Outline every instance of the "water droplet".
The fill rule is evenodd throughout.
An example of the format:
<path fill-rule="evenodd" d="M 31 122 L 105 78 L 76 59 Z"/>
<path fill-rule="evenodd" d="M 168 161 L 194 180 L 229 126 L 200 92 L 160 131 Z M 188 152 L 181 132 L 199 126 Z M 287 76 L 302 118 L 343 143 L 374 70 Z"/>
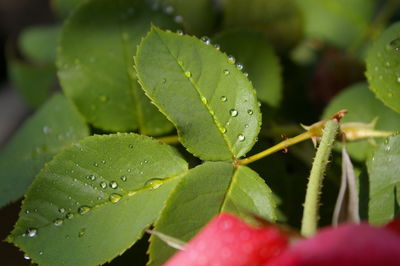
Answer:
<path fill-rule="evenodd" d="M 153 189 L 157 189 L 159 187 L 163 184 L 163 180 L 162 179 L 154 178 L 155 179 L 150 179 L 147 181 L 146 181 L 145 185 L 146 187 L 149 186 Z"/>
<path fill-rule="evenodd" d="M 107 187 L 107 183 L 103 181 L 101 182 L 100 183 L 100 187 L 104 189 Z"/>
<path fill-rule="evenodd" d="M 39 255 L 43 255 L 43 251 L 41 251 L 40 250 Z"/>
<path fill-rule="evenodd" d="M 133 148 L 133 144 L 129 144 L 129 146 L 128 147 L 132 149 Z"/>
<path fill-rule="evenodd" d="M 106 160 L 103 160 L 101 161 L 103 165 L 104 164 L 106 163 Z"/>
<path fill-rule="evenodd" d="M 207 104 L 207 99 L 203 96 L 202 95 L 201 100 L 203 104 Z"/>
<path fill-rule="evenodd" d="M 232 117 L 236 117 L 238 115 L 238 111 L 236 109 L 232 109 L 230 110 L 230 114 Z"/>
<path fill-rule="evenodd" d="M 400 51 L 400 37 L 398 38 L 397 38 L 393 40 L 390 42 L 390 46 L 396 51 Z"/>
<path fill-rule="evenodd" d="M 92 166 L 98 167 L 98 163 L 96 162 L 92 164 L 94 165 Z"/>
<path fill-rule="evenodd" d="M 29 214 L 30 212 L 27 208 L 25 211 L 25 214 Z"/>
<path fill-rule="evenodd" d="M 183 35 L 183 31 L 179 29 L 175 32 L 178 33 L 176 34 Z M 165 82 L 164 81 L 164 83 L 165 83 Z"/>
<path fill-rule="evenodd" d="M 59 218 L 58 218 L 53 221 L 53 225 L 57 226 L 61 226 L 63 224 L 63 220 Z"/>
<path fill-rule="evenodd" d="M 238 136 L 238 140 L 241 142 L 243 142 L 245 140 L 245 136 L 243 134 L 239 134 Z"/>
<path fill-rule="evenodd" d="M 231 64 L 235 64 L 236 60 L 235 57 L 234 57 L 231 55 L 229 55 L 228 58 L 228 62 Z"/>
<path fill-rule="evenodd" d="M 377 66 L 375 66 L 374 69 L 375 71 L 379 71 L 379 67 Z"/>
<path fill-rule="evenodd" d="M 243 65 L 239 63 L 236 65 L 237 69 L 242 70 L 243 69 Z"/>
<path fill-rule="evenodd" d="M 391 146 L 386 146 L 385 149 L 386 152 L 390 152 L 391 148 Z"/>
<path fill-rule="evenodd" d="M 248 109 L 247 112 L 249 115 L 253 115 L 253 110 L 252 109 Z"/>
<path fill-rule="evenodd" d="M 122 196 L 116 193 L 112 193 L 109 198 L 109 201 L 113 203 L 117 203 L 122 197 Z"/>
<path fill-rule="evenodd" d="M 223 72 L 225 75 L 229 75 L 229 73 L 230 73 L 228 69 L 224 69 Z"/>
<path fill-rule="evenodd" d="M 249 73 L 245 72 L 243 73 L 245 77 L 248 77 L 248 74 Z"/>
<path fill-rule="evenodd" d="M 87 213 L 91 210 L 91 208 L 87 206 L 82 206 L 78 208 L 78 213 L 81 215 L 83 215 Z"/>
<path fill-rule="evenodd" d="M 247 124 L 245 124 L 245 128 L 249 128 L 249 125 Z"/>
<path fill-rule="evenodd" d="M 221 96 L 220 99 L 222 102 L 226 102 L 227 101 L 227 97 L 225 96 Z"/>
<path fill-rule="evenodd" d="M 113 181 L 111 181 L 109 185 L 111 187 L 109 188 L 116 189 L 118 186 L 117 182 Z"/>
<path fill-rule="evenodd" d="M 172 14 L 174 12 L 174 8 L 171 6 L 167 6 L 164 8 L 164 12 L 168 14 Z"/>
<path fill-rule="evenodd" d="M 187 78 L 190 78 L 192 75 L 190 71 L 185 71 L 185 73 L 184 73 Z"/>
<path fill-rule="evenodd" d="M 60 211 L 58 212 L 62 214 L 66 211 L 65 210 L 64 208 L 61 208 L 57 211 Z"/>
<path fill-rule="evenodd" d="M 214 44 L 214 48 L 218 50 L 220 50 L 220 45 L 218 44 Z"/>
<path fill-rule="evenodd" d="M 179 24 L 183 23 L 183 17 L 180 15 L 178 15 L 174 17 L 174 21 L 178 24 Z"/>
<path fill-rule="evenodd" d="M 131 169 L 127 169 L 127 172 L 130 173 L 131 173 L 132 170 Z"/>
<path fill-rule="evenodd" d="M 42 130 L 44 134 L 49 134 L 51 132 L 51 128 L 47 126 L 44 126 Z"/>
<path fill-rule="evenodd" d="M 26 260 L 30 260 L 32 258 L 28 257 L 30 256 L 24 255 L 24 259 Z"/>
<path fill-rule="evenodd" d="M 397 82 L 399 82 L 400 84 L 400 76 L 398 77 L 397 78 Z"/>
<path fill-rule="evenodd" d="M 211 44 L 210 43 L 210 39 L 206 36 L 202 36 L 204 37 L 201 37 L 201 40 L 207 45 Z"/>
<path fill-rule="evenodd" d="M 38 232 L 36 228 L 30 228 L 26 231 L 26 235 L 31 238 L 35 237 L 35 235 L 36 237 Z"/>
<path fill-rule="evenodd" d="M 227 131 L 225 127 L 221 127 L 219 128 L 221 133 L 223 133 L 223 134 L 227 132 Z"/>
<path fill-rule="evenodd" d="M 87 229 L 83 228 L 79 231 L 78 236 L 79 238 L 83 237 L 85 235 L 86 231 L 86 230 Z"/>
<path fill-rule="evenodd" d="M 66 216 L 67 219 L 72 219 L 74 217 L 73 213 L 67 213 Z"/>
<path fill-rule="evenodd" d="M 389 61 L 386 61 L 385 64 L 387 67 L 391 67 L 389 66 L 391 65 Z"/>

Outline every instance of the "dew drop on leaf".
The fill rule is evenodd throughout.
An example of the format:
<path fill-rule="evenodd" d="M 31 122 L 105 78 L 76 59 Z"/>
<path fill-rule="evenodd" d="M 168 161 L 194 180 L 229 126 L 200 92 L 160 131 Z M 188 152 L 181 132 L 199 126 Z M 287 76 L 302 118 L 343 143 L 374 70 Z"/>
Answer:
<path fill-rule="evenodd" d="M 145 183 L 145 187 L 149 186 L 150 187 L 153 189 L 157 189 L 159 187 L 163 184 L 163 180 L 162 179 L 154 178 L 155 179 L 150 179 Z"/>
<path fill-rule="evenodd" d="M 228 58 L 228 62 L 231 64 L 235 64 L 236 60 L 235 57 L 234 57 L 231 55 L 229 55 Z"/>
<path fill-rule="evenodd" d="M 220 45 L 218 44 L 214 44 L 214 48 L 218 50 L 220 50 Z"/>
<path fill-rule="evenodd" d="M 203 96 L 202 95 L 201 100 L 203 104 L 207 104 L 207 99 Z"/>
<path fill-rule="evenodd" d="M 223 72 L 225 75 L 229 75 L 229 73 L 230 73 L 228 69 L 224 69 Z"/>
<path fill-rule="evenodd" d="M 253 110 L 250 109 L 246 112 L 250 115 L 253 115 Z"/>
<path fill-rule="evenodd" d="M 394 50 L 399 51 L 400 51 L 400 37 L 398 38 L 397 38 L 391 41 L 390 44 L 390 45 Z"/>
<path fill-rule="evenodd" d="M 122 176 L 120 177 L 121 181 L 126 182 L 127 181 L 127 177 L 126 176 Z"/>
<path fill-rule="evenodd" d="M 175 32 L 178 33 L 176 34 L 183 35 L 183 31 L 179 29 Z"/>
<path fill-rule="evenodd" d="M 57 211 L 60 211 L 58 212 L 62 214 L 66 211 L 65 210 L 64 208 L 61 208 Z"/>
<path fill-rule="evenodd" d="M 47 126 L 44 126 L 43 129 L 42 128 L 44 134 L 49 134 L 51 132 L 51 128 Z"/>
<path fill-rule="evenodd" d="M 245 136 L 243 134 L 239 134 L 238 136 L 238 140 L 241 142 L 243 142 L 245 140 Z"/>
<path fill-rule="evenodd" d="M 26 235 L 31 238 L 35 237 L 36 235 L 37 237 L 37 232 L 38 232 L 36 228 L 30 228 L 26 231 Z"/>
<path fill-rule="evenodd" d="M 78 208 L 78 213 L 81 215 L 83 215 L 87 213 L 91 210 L 91 208 L 87 206 L 82 206 Z"/>
<path fill-rule="evenodd" d="M 220 99 L 222 102 L 226 102 L 227 101 L 227 97 L 225 96 L 221 96 Z"/>
<path fill-rule="evenodd" d="M 87 229 L 83 228 L 79 231 L 78 236 L 79 238 L 83 237 L 85 235 L 86 231 L 86 230 Z"/>
<path fill-rule="evenodd" d="M 104 189 L 107 187 L 107 183 L 103 181 L 101 182 L 100 183 L 100 187 Z"/>
<path fill-rule="evenodd" d="M 53 221 L 53 225 L 58 226 L 62 225 L 63 224 L 63 220 L 59 218 L 58 218 Z"/>
<path fill-rule="evenodd" d="M 236 65 L 237 69 L 242 70 L 243 69 L 243 65 L 239 63 Z"/>
<path fill-rule="evenodd" d="M 230 110 L 230 114 L 232 117 L 236 117 L 238 115 L 238 111 L 236 109 L 232 109 Z"/>
<path fill-rule="evenodd" d="M 187 78 L 190 78 L 192 75 L 190 71 L 187 71 L 184 73 Z"/>
<path fill-rule="evenodd" d="M 201 40 L 207 45 L 211 44 L 210 43 L 210 39 L 206 36 L 202 36 L 204 37 L 201 37 Z"/>
<path fill-rule="evenodd" d="M 175 23 L 179 24 L 183 23 L 183 17 L 180 15 L 178 15 L 174 17 L 174 19 Z"/>
<path fill-rule="evenodd" d="M 111 181 L 109 185 L 111 187 L 109 188 L 115 189 L 119 186 L 118 185 L 116 181 Z"/>
<path fill-rule="evenodd" d="M 122 196 L 116 193 L 112 193 L 109 197 L 109 201 L 113 203 L 117 203 L 122 197 Z"/>
<path fill-rule="evenodd" d="M 74 215 L 71 213 L 67 213 L 66 216 L 67 219 L 72 219 Z"/>

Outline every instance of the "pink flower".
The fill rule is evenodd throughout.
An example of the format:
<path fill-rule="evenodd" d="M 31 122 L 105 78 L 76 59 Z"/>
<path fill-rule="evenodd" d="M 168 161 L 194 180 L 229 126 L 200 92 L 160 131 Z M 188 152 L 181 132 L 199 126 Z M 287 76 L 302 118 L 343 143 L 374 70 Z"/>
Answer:
<path fill-rule="evenodd" d="M 400 266 L 400 219 L 394 221 L 383 228 L 374 227 L 367 224 L 356 225 L 347 223 L 336 228 L 331 227 L 323 229 L 314 236 L 307 239 L 301 239 L 289 246 L 289 236 L 284 233 L 277 227 L 271 226 L 253 227 L 249 225 L 232 215 L 224 213 L 217 216 L 194 237 L 186 246 L 184 250 L 177 253 L 164 265 L 169 266 L 195 266 L 199 265 L 218 266 L 262 265 L 267 266 L 329 266 L 333 265 L 348 266 L 358 265 L 369 266 Z"/>

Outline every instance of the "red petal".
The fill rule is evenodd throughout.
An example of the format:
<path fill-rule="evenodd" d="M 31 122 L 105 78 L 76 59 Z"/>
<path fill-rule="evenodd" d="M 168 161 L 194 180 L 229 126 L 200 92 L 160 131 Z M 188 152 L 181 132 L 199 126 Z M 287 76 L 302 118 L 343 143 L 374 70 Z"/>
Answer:
<path fill-rule="evenodd" d="M 388 223 L 385 227 L 387 229 L 392 230 L 390 231 L 397 233 L 400 237 L 400 217 L 398 218 L 397 218 Z"/>
<path fill-rule="evenodd" d="M 359 225 L 344 225 L 337 228 L 329 228 L 322 230 L 315 236 L 298 242 L 279 257 L 264 265 L 267 266 L 299 266 L 303 265 L 312 266 L 351 266 L 355 265 L 372 266 L 384 265 L 387 266 L 396 266 L 400 265 L 400 237 L 394 233 L 383 228 L 378 228 L 365 224 Z"/>
<path fill-rule="evenodd" d="M 188 244 L 183 251 L 178 252 L 164 265 L 169 266 L 189 266 L 206 265 L 221 266 L 260 265 L 277 256 L 287 247 L 287 238 L 276 228 L 271 226 L 256 228 L 248 225 L 239 219 L 232 215 L 224 213 L 219 215 L 206 225 Z"/>

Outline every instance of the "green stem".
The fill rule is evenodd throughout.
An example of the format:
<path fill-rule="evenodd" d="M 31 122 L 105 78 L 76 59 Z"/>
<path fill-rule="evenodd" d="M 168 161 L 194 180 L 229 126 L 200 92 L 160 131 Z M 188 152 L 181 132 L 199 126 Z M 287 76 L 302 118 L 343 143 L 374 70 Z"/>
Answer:
<path fill-rule="evenodd" d="M 267 156 L 280 150 L 286 149 L 288 147 L 295 144 L 313 137 L 313 134 L 309 131 L 308 131 L 292 138 L 289 138 L 261 152 L 247 158 L 238 161 L 237 164 L 244 165 L 251 163 Z"/>
<path fill-rule="evenodd" d="M 317 229 L 318 218 L 319 200 L 320 192 L 325 171 L 331 151 L 333 143 L 336 137 L 338 131 L 339 125 L 336 119 L 327 121 L 323 133 L 322 138 L 315 157 L 311 171 L 307 188 L 305 201 L 303 215 L 301 230 L 302 235 L 307 236 L 312 236 Z"/>

